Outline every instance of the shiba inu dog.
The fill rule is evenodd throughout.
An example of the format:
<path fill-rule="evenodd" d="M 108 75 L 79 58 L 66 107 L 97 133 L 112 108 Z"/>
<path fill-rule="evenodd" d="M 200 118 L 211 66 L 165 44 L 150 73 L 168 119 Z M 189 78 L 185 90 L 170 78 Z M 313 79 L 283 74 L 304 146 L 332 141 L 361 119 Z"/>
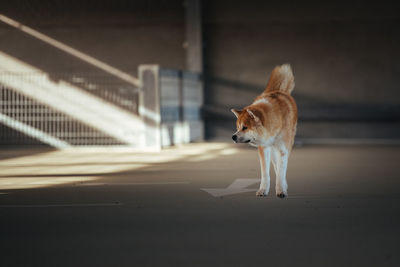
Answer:
<path fill-rule="evenodd" d="M 271 158 L 273 164 L 276 176 L 276 193 L 277 197 L 282 198 L 286 197 L 288 187 L 286 179 L 286 173 L 288 162 L 288 158 L 292 148 L 296 131 L 298 113 L 296 104 L 294 98 L 290 95 L 295 85 L 293 73 L 289 64 L 285 64 L 280 66 L 275 67 L 272 72 L 266 88 L 262 94 L 257 97 L 251 105 L 244 107 L 242 110 L 230 109 L 237 116 L 237 131 L 233 134 L 232 139 L 237 143 L 247 143 L 258 148 L 261 170 L 261 181 L 259 190 L 256 193 L 257 196 L 267 196 L 270 186 L 270 164 Z"/>

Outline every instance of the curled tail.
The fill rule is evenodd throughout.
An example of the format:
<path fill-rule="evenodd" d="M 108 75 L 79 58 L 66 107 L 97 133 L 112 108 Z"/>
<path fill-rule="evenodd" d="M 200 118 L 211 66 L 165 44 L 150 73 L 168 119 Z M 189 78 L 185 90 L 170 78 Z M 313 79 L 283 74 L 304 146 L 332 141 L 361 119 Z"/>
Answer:
<path fill-rule="evenodd" d="M 275 67 L 272 72 L 269 81 L 265 90 L 265 92 L 273 91 L 277 90 L 282 91 L 288 94 L 290 94 L 295 86 L 293 73 L 291 68 L 289 64 L 283 64 L 283 65 Z"/>

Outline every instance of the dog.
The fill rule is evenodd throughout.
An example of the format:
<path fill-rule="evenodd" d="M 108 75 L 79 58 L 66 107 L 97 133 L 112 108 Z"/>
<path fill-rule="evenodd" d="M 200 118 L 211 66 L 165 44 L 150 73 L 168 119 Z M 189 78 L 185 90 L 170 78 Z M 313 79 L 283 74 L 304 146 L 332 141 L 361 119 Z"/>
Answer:
<path fill-rule="evenodd" d="M 296 132 L 298 113 L 297 105 L 291 93 L 295 86 L 293 73 L 289 64 L 284 64 L 274 68 L 271 74 L 265 90 L 262 94 L 255 98 L 254 102 L 250 105 L 245 107 L 241 110 L 235 109 L 231 109 L 237 118 L 236 124 L 237 130 L 233 135 L 232 138 L 235 143 L 247 143 L 258 148 L 261 170 L 261 180 L 259 189 L 256 193 L 256 196 L 268 196 L 270 185 L 270 161 L 272 160 L 276 176 L 276 195 L 280 198 L 284 198 L 288 196 L 288 187 L 286 179 L 286 174 L 288 162 L 288 158 L 293 146 Z"/>

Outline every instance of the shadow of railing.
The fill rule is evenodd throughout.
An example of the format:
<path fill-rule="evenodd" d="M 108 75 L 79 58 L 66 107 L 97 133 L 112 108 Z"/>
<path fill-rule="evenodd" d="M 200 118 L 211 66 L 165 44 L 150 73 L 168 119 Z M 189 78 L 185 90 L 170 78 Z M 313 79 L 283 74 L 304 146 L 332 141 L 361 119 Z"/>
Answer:
<path fill-rule="evenodd" d="M 397 129 L 400 122 L 400 106 L 393 104 L 363 103 L 353 103 L 349 101 L 345 103 L 338 102 L 333 99 L 321 98 L 304 94 L 301 88 L 295 88 L 293 95 L 297 103 L 299 112 L 299 127 L 298 136 L 301 138 L 315 138 L 326 134 L 331 131 L 330 137 L 334 136 L 336 131 L 338 138 L 341 135 L 348 137 L 353 135 L 351 133 L 343 134 L 347 125 L 363 125 L 361 132 L 357 133 L 354 131 L 353 137 L 372 138 L 377 135 L 381 138 L 400 139 L 399 131 Z M 230 137 L 229 133 L 233 132 L 235 128 L 235 117 L 230 111 L 231 108 L 240 108 L 251 104 L 255 97 L 259 95 L 264 89 L 266 85 L 251 83 L 218 77 L 208 76 L 206 78 L 205 105 L 203 109 L 204 118 L 207 123 L 207 137 L 212 137 L 219 134 L 214 128 L 219 128 L 221 132 L 225 135 L 228 141 Z M 241 96 L 234 99 L 236 103 L 240 103 L 240 106 L 232 106 L 224 103 L 224 99 L 218 99 L 214 100 L 212 96 L 216 94 L 215 90 L 219 90 L 230 97 L 235 96 Z M 318 126 L 314 131 L 311 137 L 311 124 L 319 124 L 324 128 L 323 132 Z M 371 134 L 368 134 L 368 129 L 373 129 L 381 127 L 378 134 L 371 130 Z M 340 125 L 340 131 L 334 130 Z"/>
<path fill-rule="evenodd" d="M 396 122 L 400 121 L 400 105 L 363 103 L 339 103 L 333 100 L 329 100 L 307 95 L 301 92 L 301 88 L 296 88 L 292 95 L 296 100 L 299 110 L 299 121 L 376 121 Z M 257 96 L 264 90 L 264 86 L 240 81 L 236 81 L 217 77 L 207 77 L 208 87 L 217 86 L 223 86 L 234 93 L 237 92 L 243 92 L 247 93 L 249 99 L 253 99 Z M 230 110 L 233 107 L 213 105 L 206 102 L 205 110 L 205 115 L 218 116 L 226 118 L 232 118 Z M 249 105 L 252 102 L 243 102 L 243 106 Z"/>

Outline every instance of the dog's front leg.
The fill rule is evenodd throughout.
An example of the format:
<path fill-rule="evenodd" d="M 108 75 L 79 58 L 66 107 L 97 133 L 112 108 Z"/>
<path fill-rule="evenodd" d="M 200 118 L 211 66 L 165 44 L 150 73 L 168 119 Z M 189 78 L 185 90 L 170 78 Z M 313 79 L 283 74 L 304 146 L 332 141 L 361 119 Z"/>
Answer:
<path fill-rule="evenodd" d="M 259 146 L 258 148 L 260 164 L 261 166 L 261 181 L 259 190 L 256 193 L 257 196 L 267 196 L 268 193 L 270 188 L 270 166 L 271 152 L 271 148 L 269 147 L 265 147 Z"/>
<path fill-rule="evenodd" d="M 275 169 L 276 179 L 276 194 L 279 198 L 283 198 L 287 197 L 287 191 L 288 187 L 286 179 L 287 166 L 288 162 L 289 152 L 283 147 L 274 147 L 272 153 L 272 161 L 274 165 Z"/>

